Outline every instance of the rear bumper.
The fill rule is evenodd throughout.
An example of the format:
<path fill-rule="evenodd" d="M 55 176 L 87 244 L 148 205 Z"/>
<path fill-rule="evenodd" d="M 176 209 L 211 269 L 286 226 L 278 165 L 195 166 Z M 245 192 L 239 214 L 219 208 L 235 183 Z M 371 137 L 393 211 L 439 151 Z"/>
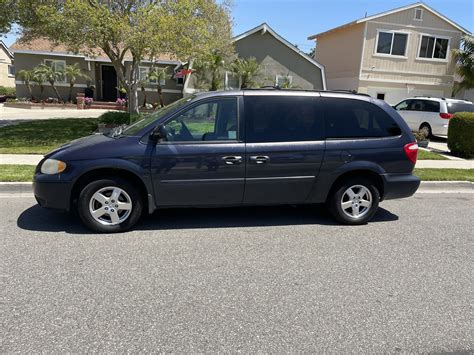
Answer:
<path fill-rule="evenodd" d="M 391 199 L 395 199 L 409 197 L 413 195 L 417 190 L 420 184 L 420 179 L 414 175 L 410 174 L 384 174 L 382 175 L 384 182 L 384 193 L 383 200 Z"/>
<path fill-rule="evenodd" d="M 41 182 L 36 180 L 33 183 L 33 187 L 34 195 L 38 203 L 41 207 L 70 211 L 70 200 L 72 188 L 72 184 L 67 182 Z"/>

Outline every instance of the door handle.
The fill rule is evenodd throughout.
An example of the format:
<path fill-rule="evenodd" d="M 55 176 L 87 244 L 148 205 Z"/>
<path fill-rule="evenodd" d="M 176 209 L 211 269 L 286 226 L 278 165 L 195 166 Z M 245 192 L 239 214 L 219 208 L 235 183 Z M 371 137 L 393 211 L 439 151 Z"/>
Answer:
<path fill-rule="evenodd" d="M 221 159 L 224 160 L 225 164 L 230 165 L 234 165 L 242 163 L 242 156 L 225 156 Z"/>
<path fill-rule="evenodd" d="M 250 162 L 252 162 L 256 164 L 263 164 L 269 161 L 271 159 L 267 156 L 250 156 Z"/>

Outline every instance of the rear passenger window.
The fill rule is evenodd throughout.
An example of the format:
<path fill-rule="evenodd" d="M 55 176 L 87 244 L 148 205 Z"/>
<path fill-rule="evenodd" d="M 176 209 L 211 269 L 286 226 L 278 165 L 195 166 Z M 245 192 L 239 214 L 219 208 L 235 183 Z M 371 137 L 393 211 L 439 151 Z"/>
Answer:
<path fill-rule="evenodd" d="M 315 97 L 279 96 L 247 96 L 244 100 L 245 107 L 246 137 L 246 141 L 250 143 L 269 142 L 304 141 L 320 140 L 324 139 L 323 128 L 323 121 L 320 113 L 317 109 L 317 100 Z"/>
<path fill-rule="evenodd" d="M 434 112 L 439 113 L 440 111 L 440 103 L 435 101 L 433 101 L 428 100 L 424 101 L 425 104 L 424 111 L 429 112 Z"/>
<path fill-rule="evenodd" d="M 359 100 L 335 98 L 323 98 L 323 105 L 325 114 L 326 132 L 327 138 L 367 138 L 396 136 L 401 134 L 401 130 L 393 119 L 379 107 L 371 103 Z"/>

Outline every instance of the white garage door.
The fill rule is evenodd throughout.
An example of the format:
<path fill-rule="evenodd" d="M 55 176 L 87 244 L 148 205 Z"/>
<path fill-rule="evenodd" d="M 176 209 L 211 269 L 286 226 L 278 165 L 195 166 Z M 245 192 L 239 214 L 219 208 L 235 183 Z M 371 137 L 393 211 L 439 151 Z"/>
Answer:
<path fill-rule="evenodd" d="M 380 95 L 384 95 L 384 99 L 388 104 L 393 105 L 407 98 L 407 97 L 420 96 L 443 97 L 445 91 L 441 90 L 427 90 L 420 88 L 416 88 L 408 90 L 407 88 L 395 88 L 373 87 L 368 87 L 367 92 L 372 97 L 376 98 Z"/>

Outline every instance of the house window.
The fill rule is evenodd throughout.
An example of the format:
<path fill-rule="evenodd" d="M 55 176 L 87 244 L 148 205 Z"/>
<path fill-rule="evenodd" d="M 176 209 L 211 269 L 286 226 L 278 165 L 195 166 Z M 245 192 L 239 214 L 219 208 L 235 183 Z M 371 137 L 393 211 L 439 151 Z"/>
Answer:
<path fill-rule="evenodd" d="M 150 80 L 148 79 L 151 67 L 139 67 L 139 80 L 142 81 L 147 81 L 152 84 L 157 84 L 157 80 Z M 166 81 L 165 78 L 161 78 L 163 79 L 160 79 L 160 86 L 164 86 Z"/>
<path fill-rule="evenodd" d="M 8 65 L 8 75 L 11 76 L 15 76 L 15 69 L 14 65 Z"/>
<path fill-rule="evenodd" d="M 408 37 L 408 33 L 387 32 L 380 31 L 378 34 L 376 50 L 376 53 L 380 54 L 384 54 L 398 56 L 405 56 Z"/>
<path fill-rule="evenodd" d="M 422 21 L 423 13 L 423 9 L 419 8 L 417 8 L 416 7 L 415 12 L 414 20 L 421 21 Z"/>
<path fill-rule="evenodd" d="M 377 99 L 381 100 L 385 100 L 385 93 L 377 93 Z"/>
<path fill-rule="evenodd" d="M 53 67 L 56 72 L 64 72 L 65 66 L 66 66 L 66 62 L 63 60 L 57 60 L 45 59 L 44 62 L 44 64 L 48 66 Z M 59 83 L 66 83 L 67 81 L 66 77 L 63 75 L 62 79 L 56 81 Z"/>
<path fill-rule="evenodd" d="M 426 35 L 422 35 L 419 52 L 419 58 L 438 59 L 446 59 L 448 51 L 449 45 L 449 38 L 443 38 Z"/>
<path fill-rule="evenodd" d="M 176 85 L 184 85 L 184 77 L 179 77 L 177 78 L 176 79 Z"/>
<path fill-rule="evenodd" d="M 280 87 L 284 87 L 282 88 L 288 87 L 292 85 L 292 76 L 286 75 L 276 75 L 275 84 L 275 86 Z"/>

